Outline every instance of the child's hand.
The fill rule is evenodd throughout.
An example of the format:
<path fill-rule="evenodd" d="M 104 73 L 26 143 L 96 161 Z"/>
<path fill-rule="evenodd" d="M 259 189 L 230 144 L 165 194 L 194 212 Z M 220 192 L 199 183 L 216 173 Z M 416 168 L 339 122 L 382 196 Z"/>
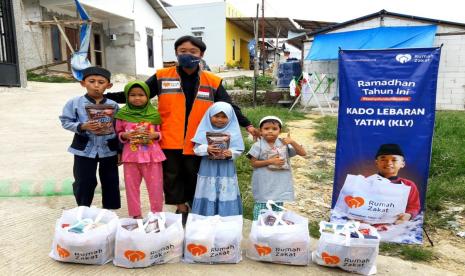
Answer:
<path fill-rule="evenodd" d="M 225 149 L 227 150 L 223 150 L 223 152 L 222 152 L 225 158 L 228 159 L 232 157 L 232 151 L 229 149 Z"/>
<path fill-rule="evenodd" d="M 130 131 L 125 131 L 127 132 L 123 132 L 121 135 L 121 138 L 124 140 L 129 140 L 131 136 L 132 132 Z"/>
<path fill-rule="evenodd" d="M 222 150 L 219 148 L 213 145 L 208 145 L 207 151 L 209 155 L 215 155 L 221 153 Z"/>
<path fill-rule="evenodd" d="M 397 220 L 393 223 L 397 225 L 400 224 L 404 223 L 410 220 L 412 216 L 411 214 L 407 213 L 402 213 L 397 216 Z"/>
<path fill-rule="evenodd" d="M 267 160 L 269 163 L 269 165 L 283 166 L 285 164 L 285 160 L 281 158 L 277 155 Z"/>
<path fill-rule="evenodd" d="M 283 144 L 286 145 L 295 143 L 295 142 L 290 136 L 290 130 L 287 135 L 288 136 L 284 138 L 280 138 Z"/>
<path fill-rule="evenodd" d="M 151 140 L 155 140 L 159 138 L 159 133 L 157 132 L 152 132 L 148 133 L 148 138 Z"/>
<path fill-rule="evenodd" d="M 82 124 L 81 127 L 82 130 L 85 130 L 93 132 L 100 130 L 102 126 L 101 125 L 98 121 L 92 120 L 91 120 Z"/>

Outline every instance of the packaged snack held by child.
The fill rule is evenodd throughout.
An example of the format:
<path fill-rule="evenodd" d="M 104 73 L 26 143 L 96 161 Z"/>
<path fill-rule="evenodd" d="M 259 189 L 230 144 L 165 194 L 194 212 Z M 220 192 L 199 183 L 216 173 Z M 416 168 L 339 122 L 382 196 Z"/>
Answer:
<path fill-rule="evenodd" d="M 141 145 L 139 144 L 146 145 L 152 143 L 147 134 L 150 130 L 150 123 L 142 122 L 141 122 L 136 125 L 135 125 L 133 130 L 131 130 L 130 141 L 131 144 L 136 145 Z"/>
<path fill-rule="evenodd" d="M 282 145 L 284 146 L 275 147 L 271 148 L 268 152 L 268 159 L 278 156 L 279 158 L 284 160 L 284 164 L 282 165 L 268 165 L 268 168 L 272 170 L 289 170 L 290 168 L 288 161 L 288 154 L 287 149 L 288 151 L 287 145 Z"/>
<path fill-rule="evenodd" d="M 92 133 L 100 136 L 103 135 L 108 135 L 114 133 L 113 120 L 115 110 L 114 106 L 110 105 L 102 104 L 90 104 L 85 107 L 88 117 L 90 121 L 96 121 L 101 125 L 101 129 Z"/>
<path fill-rule="evenodd" d="M 213 145 L 222 150 L 220 153 L 208 156 L 209 159 L 223 159 L 227 158 L 224 155 L 223 151 L 228 149 L 229 148 L 230 140 L 230 135 L 226 133 L 207 132 L 206 135 L 208 145 Z"/>

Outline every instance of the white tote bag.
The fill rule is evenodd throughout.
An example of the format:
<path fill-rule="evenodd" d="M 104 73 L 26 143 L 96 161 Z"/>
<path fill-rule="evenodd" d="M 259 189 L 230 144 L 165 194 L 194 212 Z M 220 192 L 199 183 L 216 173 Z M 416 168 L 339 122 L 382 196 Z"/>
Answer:
<path fill-rule="evenodd" d="M 149 213 L 147 221 L 143 225 L 143 221 L 129 218 L 120 219 L 116 234 L 114 265 L 128 268 L 145 267 L 157 264 L 170 263 L 179 262 L 182 255 L 183 247 L 184 231 L 182 225 L 182 215 L 164 212 L 159 213 Z M 157 222 L 159 230 L 147 233 L 149 225 L 148 224 L 153 221 Z M 123 226 L 131 225 L 138 224 L 137 229 L 129 230 Z"/>
<path fill-rule="evenodd" d="M 349 218 L 363 221 L 370 224 L 387 223 L 394 223 L 398 215 L 405 212 L 410 191 L 410 187 L 403 184 L 399 184 L 391 183 L 389 180 L 378 175 L 373 175 L 367 178 L 360 175 L 352 175 L 348 174 L 344 184 L 339 194 L 334 210 L 341 214 L 345 215 Z"/>
<path fill-rule="evenodd" d="M 56 221 L 55 232 L 52 244 L 52 249 L 49 256 L 57 261 L 88 264 L 97 264 L 102 265 L 112 260 L 114 248 L 115 234 L 118 221 L 118 216 L 113 212 L 108 210 L 92 207 L 80 206 L 73 209 L 63 211 L 62 216 Z M 82 233 L 70 232 L 70 228 L 82 230 Z M 86 222 L 88 226 L 79 227 L 79 222 Z"/>
<path fill-rule="evenodd" d="M 246 256 L 252 260 L 295 265 L 308 265 L 310 258 L 310 240 L 307 219 L 283 208 L 283 212 L 272 211 L 271 204 L 275 204 L 270 200 L 267 204 L 268 210 L 262 212 L 259 216 L 257 221 L 253 221 L 252 226 L 247 245 Z M 265 222 L 266 218 L 271 215 L 276 218 L 273 223 Z M 291 222 L 294 224 L 287 224 Z"/>
<path fill-rule="evenodd" d="M 362 231 L 358 222 L 350 222 L 346 224 L 335 224 L 324 222 L 320 222 L 320 232 L 321 234 L 316 251 L 312 252 L 312 258 L 314 262 L 322 266 L 337 267 L 347 271 L 365 275 L 376 274 L 376 258 L 378 255 L 380 238 L 375 228 L 365 224 Z M 327 230 L 327 225 L 334 225 L 333 232 Z M 370 238 L 365 238 L 362 232 L 369 232 Z M 350 233 L 357 233 L 356 237 L 352 234 Z"/>
<path fill-rule="evenodd" d="M 240 245 L 242 238 L 242 229 L 243 219 L 241 215 L 224 217 L 218 216 L 203 216 L 190 213 L 186 225 L 184 257 L 184 262 L 191 263 L 237 263 L 241 261 L 241 249 Z"/>

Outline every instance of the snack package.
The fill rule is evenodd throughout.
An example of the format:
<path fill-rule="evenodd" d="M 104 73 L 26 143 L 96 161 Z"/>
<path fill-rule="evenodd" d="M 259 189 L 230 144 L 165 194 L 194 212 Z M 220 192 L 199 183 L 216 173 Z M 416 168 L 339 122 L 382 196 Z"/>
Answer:
<path fill-rule="evenodd" d="M 150 144 L 153 142 L 148 138 L 147 134 L 150 130 L 150 123 L 144 122 L 139 122 L 131 131 L 130 140 L 130 144 L 133 145 L 145 145 Z"/>
<path fill-rule="evenodd" d="M 213 145 L 217 147 L 218 148 L 222 149 L 222 152 L 219 153 L 214 155 L 209 155 L 208 158 L 211 159 L 227 159 L 224 155 L 223 151 L 228 149 L 229 148 L 230 140 L 230 135 L 226 133 L 224 133 L 206 132 L 206 136 L 208 143 L 208 145 Z"/>
<path fill-rule="evenodd" d="M 289 170 L 290 166 L 288 162 L 288 150 L 287 145 L 283 145 L 281 146 L 272 148 L 267 152 L 268 158 L 269 159 L 278 156 L 279 158 L 284 160 L 284 164 L 280 166 L 278 165 L 268 165 L 268 168 L 272 170 Z"/>
<path fill-rule="evenodd" d="M 115 112 L 115 107 L 111 105 L 103 104 L 90 104 L 85 107 L 88 117 L 89 121 L 97 121 L 101 126 L 100 130 L 93 132 L 95 134 L 100 136 L 104 135 L 108 135 L 114 133 L 113 119 Z"/>

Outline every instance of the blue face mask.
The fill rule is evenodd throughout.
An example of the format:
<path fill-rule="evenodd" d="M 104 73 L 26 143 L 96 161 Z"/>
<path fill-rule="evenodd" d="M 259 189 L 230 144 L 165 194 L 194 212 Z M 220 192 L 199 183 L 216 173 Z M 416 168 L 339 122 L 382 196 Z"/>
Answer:
<path fill-rule="evenodd" d="M 200 61 L 200 57 L 198 57 L 188 54 L 181 54 L 177 56 L 179 66 L 187 68 L 194 68 L 198 65 Z"/>

